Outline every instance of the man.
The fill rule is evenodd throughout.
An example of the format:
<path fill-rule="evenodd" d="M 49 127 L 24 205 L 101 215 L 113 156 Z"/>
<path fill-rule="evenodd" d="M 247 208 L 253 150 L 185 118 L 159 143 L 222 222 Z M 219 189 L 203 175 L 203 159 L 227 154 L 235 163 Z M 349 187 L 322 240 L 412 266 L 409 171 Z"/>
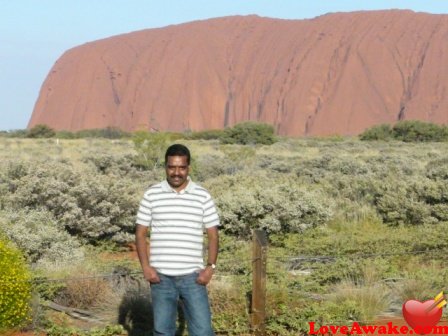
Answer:
<path fill-rule="evenodd" d="M 167 149 L 165 156 L 166 180 L 149 188 L 145 193 L 140 205 L 137 216 L 136 241 L 138 255 L 145 279 L 150 282 L 154 321 L 154 335 L 175 335 L 178 298 L 182 299 L 185 318 L 190 336 L 203 336 L 214 335 L 211 324 L 211 315 L 206 286 L 212 278 L 218 254 L 218 232 L 219 218 L 213 200 L 207 191 L 193 182 L 188 175 L 190 166 L 190 153 L 187 147 L 175 143 Z M 208 238 L 207 264 L 204 268 L 203 249 L 203 233 L 205 227 Z M 149 256 L 146 242 L 148 227 L 151 227 Z"/>

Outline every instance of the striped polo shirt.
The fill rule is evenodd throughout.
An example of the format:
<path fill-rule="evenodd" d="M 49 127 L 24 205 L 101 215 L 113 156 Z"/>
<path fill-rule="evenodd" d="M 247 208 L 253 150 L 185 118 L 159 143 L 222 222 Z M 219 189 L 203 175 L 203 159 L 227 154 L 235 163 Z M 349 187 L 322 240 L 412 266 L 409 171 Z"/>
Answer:
<path fill-rule="evenodd" d="M 219 218 L 213 201 L 207 190 L 196 184 L 188 177 L 188 184 L 184 189 L 178 192 L 173 189 L 166 180 L 151 187 L 145 193 L 138 210 L 136 223 L 141 225 L 150 227 L 150 265 L 162 274 L 175 276 L 189 274 L 203 268 L 203 235 L 204 229 L 219 225 Z"/>

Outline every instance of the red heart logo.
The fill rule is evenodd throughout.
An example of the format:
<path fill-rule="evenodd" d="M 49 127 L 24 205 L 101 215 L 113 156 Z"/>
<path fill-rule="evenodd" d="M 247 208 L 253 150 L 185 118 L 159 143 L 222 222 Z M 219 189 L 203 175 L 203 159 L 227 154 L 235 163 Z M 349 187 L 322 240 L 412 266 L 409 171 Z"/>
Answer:
<path fill-rule="evenodd" d="M 414 300 L 409 300 L 403 304 L 402 310 L 404 318 L 410 327 L 411 327 L 417 332 L 421 334 L 427 334 L 431 333 L 433 327 L 440 321 L 442 314 L 442 309 L 437 307 L 432 307 L 435 301 L 433 300 L 429 300 L 422 303 L 422 302 Z"/>

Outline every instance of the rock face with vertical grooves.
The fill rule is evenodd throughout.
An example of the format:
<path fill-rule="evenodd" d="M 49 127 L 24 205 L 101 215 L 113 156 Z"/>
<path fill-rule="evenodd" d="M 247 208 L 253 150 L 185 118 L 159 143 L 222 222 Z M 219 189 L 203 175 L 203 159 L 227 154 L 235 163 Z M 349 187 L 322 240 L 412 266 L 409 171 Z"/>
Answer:
<path fill-rule="evenodd" d="M 351 135 L 360 133 L 366 128 L 379 123 L 393 123 L 399 120 L 416 119 L 438 123 L 448 123 L 448 15 L 438 15 L 399 10 L 327 14 L 310 20 L 285 20 L 246 16 L 225 17 L 135 32 L 88 43 L 69 50 L 55 63 L 43 84 L 28 127 L 43 123 L 59 130 L 77 130 L 95 128 L 116 127 L 126 130 L 146 129 L 176 131 L 218 129 L 246 120 L 255 120 L 273 124 L 279 134 L 293 136 L 316 135 Z"/>

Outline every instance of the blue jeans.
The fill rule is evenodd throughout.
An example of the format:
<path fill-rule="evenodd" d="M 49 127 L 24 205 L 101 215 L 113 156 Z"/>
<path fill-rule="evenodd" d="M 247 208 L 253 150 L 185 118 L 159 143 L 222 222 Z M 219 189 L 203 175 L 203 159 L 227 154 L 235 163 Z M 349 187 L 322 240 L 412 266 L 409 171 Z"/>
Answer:
<path fill-rule="evenodd" d="M 199 273 L 194 273 L 181 276 L 167 276 L 159 273 L 160 283 L 155 284 L 151 284 L 151 293 L 154 318 L 154 335 L 165 335 L 174 336 L 176 329 L 177 310 L 179 298 L 182 298 L 184 314 L 187 322 L 188 332 L 189 336 L 211 336 L 215 335 L 212 329 L 211 322 L 211 315 L 206 286 L 195 283 Z"/>

